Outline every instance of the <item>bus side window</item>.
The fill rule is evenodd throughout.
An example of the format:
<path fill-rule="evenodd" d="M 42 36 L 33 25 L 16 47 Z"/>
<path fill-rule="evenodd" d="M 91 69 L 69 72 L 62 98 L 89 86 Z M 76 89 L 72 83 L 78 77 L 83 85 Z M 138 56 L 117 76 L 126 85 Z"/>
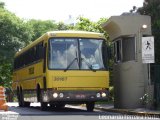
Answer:
<path fill-rule="evenodd" d="M 43 58 L 43 42 L 42 42 L 37 45 L 36 46 L 36 61 L 37 61 Z"/>
<path fill-rule="evenodd" d="M 43 42 L 42 41 L 39 45 L 39 59 L 43 59 L 43 50 L 44 50 L 43 46 Z"/>

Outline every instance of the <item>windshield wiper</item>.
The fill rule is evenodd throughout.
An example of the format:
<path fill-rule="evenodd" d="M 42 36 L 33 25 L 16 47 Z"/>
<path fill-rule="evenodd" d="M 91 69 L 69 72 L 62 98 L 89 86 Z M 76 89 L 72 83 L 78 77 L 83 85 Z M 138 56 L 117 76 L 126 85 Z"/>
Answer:
<path fill-rule="evenodd" d="M 76 59 L 78 62 L 78 58 L 76 58 L 78 57 L 74 58 L 64 71 L 65 72 L 69 69 Z"/>
<path fill-rule="evenodd" d="M 94 72 L 96 72 L 96 70 L 92 68 L 92 65 L 88 62 L 87 61 L 85 58 L 81 58 L 81 60 L 85 62 L 91 71 L 92 70 Z"/>

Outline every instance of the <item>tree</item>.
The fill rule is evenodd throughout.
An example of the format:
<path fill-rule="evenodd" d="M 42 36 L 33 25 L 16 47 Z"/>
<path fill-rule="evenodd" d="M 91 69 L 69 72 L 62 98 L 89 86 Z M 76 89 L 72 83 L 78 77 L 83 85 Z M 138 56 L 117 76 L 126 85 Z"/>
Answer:
<path fill-rule="evenodd" d="M 57 23 L 57 30 L 66 30 L 73 29 L 71 25 L 67 25 L 62 22 L 58 22 L 60 23 Z"/>
<path fill-rule="evenodd" d="M 37 38 L 41 36 L 45 33 L 49 31 L 57 30 L 58 25 L 54 22 L 56 21 L 48 20 L 43 21 L 41 20 L 37 20 L 31 19 L 33 20 L 29 20 L 27 23 L 32 27 L 33 31 L 32 41 L 36 40 Z"/>
<path fill-rule="evenodd" d="M 147 15 L 151 16 L 151 21 L 152 33 L 155 39 L 155 54 L 156 58 L 155 60 L 158 65 L 160 62 L 160 46 L 159 48 L 160 44 L 160 1 L 158 0 L 144 0 L 143 7 L 139 8 L 137 12 L 141 13 L 143 15 Z"/>
<path fill-rule="evenodd" d="M 5 5 L 4 2 L 0 2 L 0 8 L 4 8 Z"/>
<path fill-rule="evenodd" d="M 21 48 L 25 46 L 30 42 L 32 35 L 32 31 L 30 27 L 23 21 L 15 15 L 12 13 L 8 11 L 4 8 L 4 5 L 0 4 L 3 7 L 0 7 L 0 44 L 0 81 L 0 85 L 9 86 L 11 85 L 11 78 L 13 62 L 13 58 L 15 53 Z"/>
<path fill-rule="evenodd" d="M 87 18 L 81 17 L 80 18 L 79 16 L 78 21 L 74 28 L 76 30 L 80 30 L 91 31 L 91 32 L 95 31 L 94 27 L 94 23 Z"/>
<path fill-rule="evenodd" d="M 87 18 L 81 17 L 82 16 L 78 17 L 78 21 L 73 29 L 78 30 L 83 30 L 93 32 L 97 32 L 104 33 L 105 37 L 108 38 L 108 34 L 105 32 L 101 26 L 101 24 L 107 21 L 107 19 L 105 18 L 101 18 L 99 21 L 95 22 L 91 21 Z"/>

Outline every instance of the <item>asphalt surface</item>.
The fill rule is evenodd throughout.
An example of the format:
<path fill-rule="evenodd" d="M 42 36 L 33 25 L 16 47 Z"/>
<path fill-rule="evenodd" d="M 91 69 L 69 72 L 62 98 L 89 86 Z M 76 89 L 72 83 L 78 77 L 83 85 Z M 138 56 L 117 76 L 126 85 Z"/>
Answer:
<path fill-rule="evenodd" d="M 158 118 L 147 116 L 147 119 L 146 116 L 132 115 L 127 115 L 124 113 L 120 113 L 109 111 L 111 112 L 101 109 L 94 109 L 94 111 L 93 112 L 89 112 L 87 111 L 85 106 L 83 105 L 66 105 L 65 108 L 57 110 L 53 109 L 48 106 L 48 109 L 45 111 L 41 111 L 40 108 L 40 103 L 32 103 L 30 107 L 27 107 L 23 108 L 18 106 L 18 103 L 7 103 L 8 107 L 9 105 L 9 110 L 5 112 L 0 110 L 0 120 L 120 120 L 118 119 L 123 120 L 121 119 L 130 120 L 151 120 L 151 119 L 156 120 L 160 118 Z"/>
<path fill-rule="evenodd" d="M 49 106 L 48 109 L 45 111 L 41 111 L 40 108 L 40 104 L 38 103 L 33 103 L 32 102 L 31 107 L 28 107 L 22 108 L 18 106 L 18 103 L 7 103 L 9 107 L 9 109 L 7 112 L 1 111 L 0 112 L 0 120 L 62 120 L 60 119 L 65 120 L 96 120 L 103 119 L 107 116 L 113 116 L 121 115 L 120 113 L 108 112 L 103 111 L 99 110 L 96 110 L 96 109 L 92 112 L 87 112 L 85 106 L 81 105 L 66 105 L 65 108 L 57 110 L 53 109 L 52 110 Z"/>

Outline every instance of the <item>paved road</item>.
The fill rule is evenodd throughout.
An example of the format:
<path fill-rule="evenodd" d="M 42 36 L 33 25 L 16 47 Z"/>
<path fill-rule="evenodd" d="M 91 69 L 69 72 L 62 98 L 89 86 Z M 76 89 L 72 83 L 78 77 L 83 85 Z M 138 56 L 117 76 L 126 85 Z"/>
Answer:
<path fill-rule="evenodd" d="M 40 104 L 38 103 L 33 103 L 32 102 L 31 107 L 27 108 L 23 108 L 19 107 L 17 103 L 8 103 L 9 107 L 9 111 L 7 112 L 0 111 L 0 120 L 61 120 L 61 119 L 65 120 L 69 119 L 67 120 L 98 120 L 102 118 L 103 116 L 112 115 L 120 115 L 117 113 L 105 112 L 98 110 L 94 110 L 94 112 L 87 112 L 85 107 L 81 106 L 66 105 L 65 108 L 58 110 L 54 110 L 48 107 L 47 111 L 41 111 L 40 108 Z"/>

